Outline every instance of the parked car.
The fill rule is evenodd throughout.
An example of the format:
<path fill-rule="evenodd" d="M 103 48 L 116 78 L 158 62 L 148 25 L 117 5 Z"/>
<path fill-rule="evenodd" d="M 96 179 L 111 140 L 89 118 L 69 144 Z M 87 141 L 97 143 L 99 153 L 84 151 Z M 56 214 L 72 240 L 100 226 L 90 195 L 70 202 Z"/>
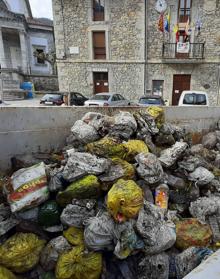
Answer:
<path fill-rule="evenodd" d="M 165 104 L 164 100 L 159 96 L 150 95 L 148 96 L 143 96 L 139 99 L 138 104 L 140 106 L 164 106 Z"/>
<path fill-rule="evenodd" d="M 87 98 L 80 93 L 75 92 L 71 92 L 70 103 L 71 106 L 75 105 L 76 106 L 83 106 L 86 100 L 87 102 L 88 98 Z"/>
<path fill-rule="evenodd" d="M 122 95 L 118 94 L 110 93 L 100 93 L 91 97 L 90 99 L 85 102 L 85 106 L 126 106 L 130 105 L 130 101 L 125 99 Z"/>
<path fill-rule="evenodd" d="M 51 105 L 55 105 L 59 106 L 63 104 L 64 103 L 63 98 L 63 94 L 59 93 L 54 93 L 52 94 L 47 94 L 42 97 L 40 101 L 40 104 Z"/>
<path fill-rule="evenodd" d="M 179 101 L 178 106 L 209 106 L 209 102 L 207 93 L 206 92 L 198 91 L 183 91 L 180 97 Z"/>

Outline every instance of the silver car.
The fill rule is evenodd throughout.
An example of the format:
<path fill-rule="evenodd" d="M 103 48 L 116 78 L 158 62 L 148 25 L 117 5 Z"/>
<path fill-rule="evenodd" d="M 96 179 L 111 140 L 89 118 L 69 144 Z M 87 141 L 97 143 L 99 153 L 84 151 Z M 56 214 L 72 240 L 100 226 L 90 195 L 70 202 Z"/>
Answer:
<path fill-rule="evenodd" d="M 100 93 L 91 97 L 89 100 L 85 101 L 84 105 L 87 106 L 128 106 L 130 105 L 130 101 L 125 99 L 122 95 L 118 94 L 108 93 Z"/>

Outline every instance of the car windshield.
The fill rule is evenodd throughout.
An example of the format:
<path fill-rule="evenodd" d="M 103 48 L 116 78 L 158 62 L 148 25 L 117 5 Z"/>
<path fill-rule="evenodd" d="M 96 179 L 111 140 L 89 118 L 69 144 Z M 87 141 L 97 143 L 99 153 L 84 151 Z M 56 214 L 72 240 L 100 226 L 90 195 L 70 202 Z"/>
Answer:
<path fill-rule="evenodd" d="M 92 96 L 90 100 L 101 100 L 105 101 L 109 100 L 110 96 L 108 95 L 94 95 L 93 98 Z"/>
<path fill-rule="evenodd" d="M 183 100 L 183 104 L 192 105 L 205 105 L 207 104 L 206 95 L 204 94 L 200 94 L 190 93 L 185 95 Z"/>
<path fill-rule="evenodd" d="M 161 104 L 161 100 L 156 98 L 141 98 L 139 101 L 140 104 L 146 104 L 153 105 L 151 104 L 160 105 Z"/>
<path fill-rule="evenodd" d="M 60 99 L 63 97 L 61 95 L 53 94 L 46 94 L 42 99 L 46 100 L 47 98 L 47 100 L 50 99 Z"/>

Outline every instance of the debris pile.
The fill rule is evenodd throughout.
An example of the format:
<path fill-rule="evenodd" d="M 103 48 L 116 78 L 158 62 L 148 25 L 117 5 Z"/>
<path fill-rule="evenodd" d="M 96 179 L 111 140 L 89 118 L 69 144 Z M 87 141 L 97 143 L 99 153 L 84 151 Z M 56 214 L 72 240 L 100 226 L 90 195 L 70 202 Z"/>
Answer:
<path fill-rule="evenodd" d="M 29 158 L 12 158 L 13 175 L 0 181 L 1 188 L 0 201 L 0 278 L 11 279 L 56 279 L 178 279 L 182 278 L 210 256 L 218 247 L 220 239 L 220 131 L 211 132 L 204 136 L 201 144 L 192 145 L 189 135 L 182 129 L 164 121 L 163 109 L 155 107 L 133 113 L 121 112 L 112 117 L 97 113 L 87 113 L 82 119 L 75 122 L 67 139 L 67 143 L 61 154 L 53 154 L 49 160 Z"/>

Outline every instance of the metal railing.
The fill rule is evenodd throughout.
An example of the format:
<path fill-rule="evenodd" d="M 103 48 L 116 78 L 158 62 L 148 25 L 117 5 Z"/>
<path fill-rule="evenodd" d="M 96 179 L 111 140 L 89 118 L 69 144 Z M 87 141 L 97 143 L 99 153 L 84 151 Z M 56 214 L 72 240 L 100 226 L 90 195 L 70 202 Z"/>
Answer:
<path fill-rule="evenodd" d="M 188 53 L 182 53 L 178 52 L 177 45 L 177 43 L 163 43 L 162 58 L 165 59 L 204 59 L 204 48 L 205 44 L 203 43 L 189 43 L 189 48 L 187 52 Z"/>

